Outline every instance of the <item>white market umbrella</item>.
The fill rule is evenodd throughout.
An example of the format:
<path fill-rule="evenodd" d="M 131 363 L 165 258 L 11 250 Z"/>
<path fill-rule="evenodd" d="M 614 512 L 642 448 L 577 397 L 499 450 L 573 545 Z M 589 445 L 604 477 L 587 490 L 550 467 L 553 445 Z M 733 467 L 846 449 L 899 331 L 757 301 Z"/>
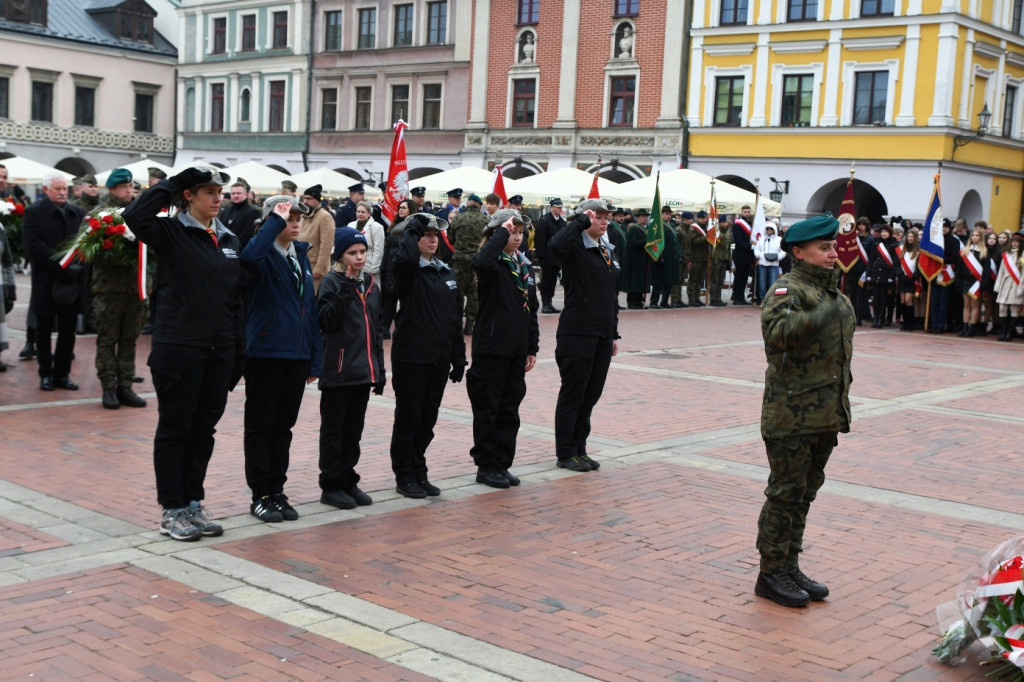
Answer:
<path fill-rule="evenodd" d="M 711 176 L 689 169 L 677 169 L 660 174 L 659 186 L 662 205 L 668 205 L 677 211 L 687 210 L 695 212 L 708 207 L 711 189 Z M 647 177 L 620 184 L 618 190 L 622 196 L 622 205 L 634 208 L 650 208 L 654 197 L 656 175 Z M 743 205 L 754 206 L 755 194 L 720 180 L 715 180 L 716 201 L 719 213 L 738 213 Z M 763 194 L 761 198 L 766 216 L 779 216 L 781 212 L 781 204 L 770 200 Z"/>
<path fill-rule="evenodd" d="M 347 196 L 349 192 L 348 188 L 361 180 L 326 167 L 322 167 L 291 176 L 290 180 L 297 184 L 300 193 L 307 188 L 318 184 L 322 186 L 324 196 Z M 372 192 L 368 190 L 368 197 Z M 365 189 L 371 190 L 370 186 Z"/>
<path fill-rule="evenodd" d="M 410 181 L 410 185 L 423 186 L 426 190 L 426 198 L 436 205 L 443 205 L 447 200 L 447 192 L 456 188 L 462 188 L 464 200 L 468 194 L 476 194 L 483 199 L 485 195 L 491 192 L 494 184 L 494 173 L 481 168 L 466 166 L 419 178 L 414 181 Z M 521 193 L 518 188 L 519 181 L 510 179 L 506 175 L 503 179 L 506 196 L 513 196 Z"/>
<path fill-rule="evenodd" d="M 266 195 L 274 195 L 278 193 L 281 187 L 281 182 L 290 179 L 290 176 L 254 161 L 248 161 L 222 170 L 229 175 L 231 184 L 241 176 L 249 185 L 254 192 Z"/>
<path fill-rule="evenodd" d="M 151 159 L 140 159 L 140 160 L 115 168 L 124 168 L 131 172 L 133 180 L 140 183 L 144 187 L 148 186 L 149 182 L 149 176 L 148 169 L 154 167 L 159 169 L 166 173 L 169 177 L 175 174 L 171 167 Z M 114 168 L 112 168 L 95 175 L 98 185 L 104 185 L 107 179 Z"/>
<path fill-rule="evenodd" d="M 8 172 L 8 183 L 12 185 L 40 185 L 44 175 L 53 172 L 61 173 L 65 179 L 69 182 L 73 179 L 73 175 L 32 160 L 22 157 L 16 156 L 5 159 L 0 159 L 0 165 L 4 165 Z"/>
<path fill-rule="evenodd" d="M 566 167 L 530 176 L 516 180 L 516 193 L 523 196 L 525 204 L 547 206 L 552 199 L 559 198 L 568 207 L 572 207 L 588 196 L 593 182 L 593 174 L 571 167 Z M 607 200 L 614 205 L 619 205 L 621 193 L 619 183 L 598 177 L 598 188 L 601 198 Z"/>

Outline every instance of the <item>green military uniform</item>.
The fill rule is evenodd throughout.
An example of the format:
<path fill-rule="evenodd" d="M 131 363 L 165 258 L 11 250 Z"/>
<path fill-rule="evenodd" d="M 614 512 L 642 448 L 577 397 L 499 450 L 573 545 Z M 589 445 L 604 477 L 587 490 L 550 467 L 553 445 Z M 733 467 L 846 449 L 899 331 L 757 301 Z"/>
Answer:
<path fill-rule="evenodd" d="M 713 305 L 722 304 L 722 289 L 724 285 L 725 275 L 730 269 L 731 261 L 731 249 L 732 243 L 731 230 L 719 231 L 718 241 L 712 253 L 709 298 L 709 303 Z"/>
<path fill-rule="evenodd" d="M 682 286 L 686 281 L 689 268 L 690 256 L 690 244 L 688 234 L 690 230 L 689 226 L 683 223 L 675 227 L 679 249 L 679 282 L 671 287 L 671 302 L 674 307 L 681 307 L 682 302 Z"/>
<path fill-rule="evenodd" d="M 759 518 L 757 542 L 762 576 L 792 576 L 796 587 L 806 591 L 798 603 L 788 603 L 765 592 L 759 575 L 759 594 L 790 606 L 800 606 L 809 599 L 821 599 L 828 594 L 827 588 L 808 579 L 800 573 L 798 564 L 809 507 L 825 479 L 824 468 L 837 441 L 837 432 L 849 432 L 851 417 L 849 398 L 852 346 L 856 317 L 851 301 L 837 288 L 841 270 L 814 265 L 803 260 L 794 260 L 792 271 L 779 278 L 766 293 L 760 318 L 768 366 L 765 375 L 761 428 L 771 471 L 765 493 L 766 499 Z M 803 244 L 815 239 L 833 239 L 839 224 L 833 217 L 820 217 L 798 222 L 790 230 L 791 243 Z"/>
<path fill-rule="evenodd" d="M 478 310 L 476 279 L 470 261 L 479 250 L 483 235 L 483 231 L 490 219 L 478 207 L 471 204 L 466 210 L 455 217 L 448 229 L 449 238 L 454 241 L 454 253 L 452 265 L 456 275 L 458 289 L 464 298 L 465 323 L 467 328 L 471 327 L 475 322 Z"/>
<path fill-rule="evenodd" d="M 692 226 L 688 232 L 687 236 L 690 258 L 689 282 L 687 288 L 687 298 L 689 306 L 698 306 L 702 305 L 700 298 L 701 291 L 705 286 L 708 269 L 708 255 L 710 246 L 705 235 Z"/>

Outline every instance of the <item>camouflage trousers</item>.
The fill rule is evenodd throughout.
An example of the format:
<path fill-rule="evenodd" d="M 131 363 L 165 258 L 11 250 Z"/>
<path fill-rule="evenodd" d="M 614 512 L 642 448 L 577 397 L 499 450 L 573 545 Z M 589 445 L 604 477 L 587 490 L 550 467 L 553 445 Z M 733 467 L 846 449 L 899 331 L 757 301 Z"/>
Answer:
<path fill-rule="evenodd" d="M 670 295 L 670 299 L 673 304 L 678 303 L 682 301 L 682 292 L 683 284 L 676 284 L 671 286 Z M 680 266 L 680 282 L 686 282 L 689 269 L 689 262 L 682 262 Z"/>
<path fill-rule="evenodd" d="M 698 304 L 701 291 L 705 287 L 707 271 L 707 261 L 693 261 L 690 266 L 689 275 L 689 279 L 687 287 L 687 302 L 691 305 Z"/>
<path fill-rule="evenodd" d="M 476 319 L 478 310 L 478 294 L 475 274 L 469 260 L 455 260 L 452 265 L 456 275 L 458 289 L 464 300 L 464 312 L 467 325 L 474 323 Z"/>
<path fill-rule="evenodd" d="M 120 387 L 131 387 L 135 372 L 136 341 L 140 333 L 145 313 L 145 303 L 139 300 L 138 294 L 130 293 L 94 293 L 91 300 L 94 322 L 97 331 L 95 364 L 98 377 L 104 390 L 113 389 Z"/>
<path fill-rule="evenodd" d="M 758 533 L 756 546 L 760 554 L 760 570 L 764 573 L 773 573 L 797 568 L 799 555 L 803 548 L 803 539 L 809 507 L 825 480 L 824 468 L 838 439 L 835 432 L 766 439 L 765 443 L 771 472 L 765 492 L 766 499 L 758 519 Z"/>
<path fill-rule="evenodd" d="M 713 263 L 711 267 L 709 301 L 711 303 L 722 302 L 722 289 L 724 285 L 725 278 L 725 274 L 728 268 L 728 263 L 718 264 Z"/>

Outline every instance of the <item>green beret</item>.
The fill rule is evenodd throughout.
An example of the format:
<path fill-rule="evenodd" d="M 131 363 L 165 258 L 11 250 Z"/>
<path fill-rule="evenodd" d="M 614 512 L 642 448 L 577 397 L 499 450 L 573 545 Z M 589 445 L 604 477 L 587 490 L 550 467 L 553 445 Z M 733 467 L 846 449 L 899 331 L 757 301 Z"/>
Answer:
<path fill-rule="evenodd" d="M 835 217 L 822 215 L 806 219 L 795 223 L 788 228 L 781 245 L 784 250 L 796 245 L 801 245 L 807 242 L 818 239 L 835 239 L 838 233 L 839 222 Z"/>
<path fill-rule="evenodd" d="M 467 201 L 472 201 L 482 205 L 484 203 L 478 195 L 474 194 L 470 194 L 467 199 Z"/>
<path fill-rule="evenodd" d="M 107 188 L 112 188 L 125 183 L 131 183 L 133 179 L 131 172 L 125 168 L 116 168 L 110 172 L 106 180 L 105 184 Z"/>

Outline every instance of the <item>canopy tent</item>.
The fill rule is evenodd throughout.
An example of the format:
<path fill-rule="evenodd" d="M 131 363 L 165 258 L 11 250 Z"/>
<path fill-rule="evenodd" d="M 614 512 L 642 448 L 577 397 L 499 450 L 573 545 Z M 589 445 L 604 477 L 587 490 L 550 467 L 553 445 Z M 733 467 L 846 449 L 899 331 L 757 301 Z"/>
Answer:
<path fill-rule="evenodd" d="M 281 182 L 290 178 L 287 174 L 280 172 L 254 161 L 248 161 L 222 170 L 230 176 L 230 183 L 234 183 L 239 177 L 243 178 L 254 192 L 266 195 L 277 195 L 281 187 Z"/>
<path fill-rule="evenodd" d="M 450 170 L 423 177 L 410 182 L 410 185 L 426 187 L 426 198 L 436 204 L 442 204 L 447 201 L 447 192 L 456 188 L 462 188 L 464 200 L 467 194 L 476 194 L 482 198 L 492 191 L 495 176 L 493 172 L 480 168 L 468 166 L 464 166 Z M 519 194 L 519 181 L 504 177 L 504 185 L 507 197 Z"/>
<path fill-rule="evenodd" d="M 359 179 L 333 170 L 329 168 L 323 167 L 296 174 L 290 178 L 298 187 L 298 192 L 302 192 L 309 187 L 320 184 L 324 196 L 347 196 L 349 192 L 348 187 L 360 182 Z M 367 196 L 377 196 L 376 188 L 367 187 Z"/>
<path fill-rule="evenodd" d="M 5 166 L 8 172 L 8 184 L 13 185 L 40 185 L 44 175 L 51 172 L 59 172 L 70 183 L 74 176 L 41 163 L 22 157 L 15 156 L 5 159 L 0 159 L 0 165 Z"/>
<path fill-rule="evenodd" d="M 149 186 L 149 178 L 148 169 L 154 167 L 159 169 L 166 173 L 169 177 L 175 174 L 171 167 L 151 159 L 140 159 L 140 160 L 116 168 L 125 168 L 131 172 L 133 180 L 144 187 Z M 97 184 L 105 185 L 106 180 L 114 169 L 112 168 L 96 175 Z"/>
<path fill-rule="evenodd" d="M 593 182 L 593 174 L 571 167 L 566 167 L 515 180 L 516 193 L 523 196 L 525 204 L 547 206 L 552 199 L 559 198 L 569 208 L 588 196 Z M 614 205 L 620 203 L 620 184 L 610 180 L 598 178 L 598 188 L 601 198 L 608 200 Z"/>
<path fill-rule="evenodd" d="M 711 193 L 711 176 L 689 169 L 677 169 L 660 174 L 659 186 L 662 205 L 668 205 L 677 211 L 687 210 L 695 212 L 702 209 L 707 209 Z M 618 191 L 622 198 L 622 205 L 633 208 L 650 208 L 654 196 L 656 176 L 649 176 L 618 185 Z M 715 180 L 716 203 L 719 213 L 738 213 L 743 205 L 754 207 L 755 194 L 720 180 Z M 775 217 L 781 215 L 781 204 L 770 200 L 762 194 L 761 199 L 766 216 Z"/>

